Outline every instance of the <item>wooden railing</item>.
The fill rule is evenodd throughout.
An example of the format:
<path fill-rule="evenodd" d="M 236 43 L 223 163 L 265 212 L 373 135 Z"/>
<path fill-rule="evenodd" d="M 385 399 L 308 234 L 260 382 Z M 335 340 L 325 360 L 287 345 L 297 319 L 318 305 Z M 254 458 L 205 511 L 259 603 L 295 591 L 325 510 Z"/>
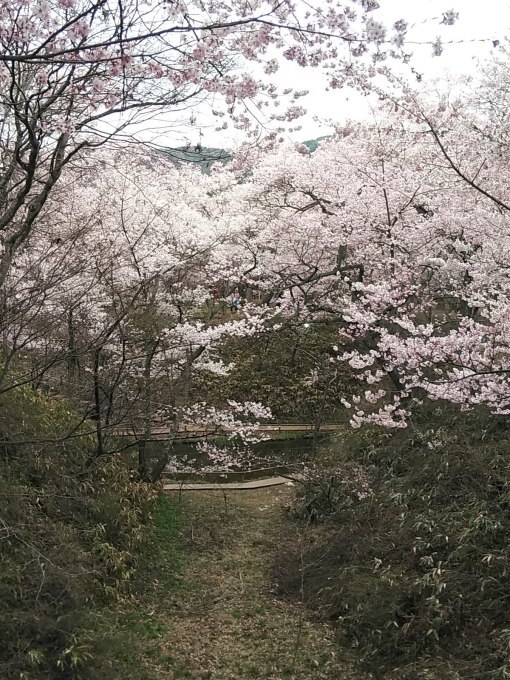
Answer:
<path fill-rule="evenodd" d="M 293 432 L 326 432 L 337 431 L 345 429 L 346 425 L 337 423 L 330 423 L 319 425 L 304 423 L 288 423 L 286 424 L 262 424 L 255 427 L 256 431 L 265 434 L 277 434 Z M 180 425 L 177 434 L 178 439 L 197 438 L 224 434 L 232 431 L 228 428 L 202 427 L 191 424 Z M 151 438 L 159 438 L 168 436 L 171 432 L 171 428 L 160 423 L 154 423 L 151 432 Z M 116 427 L 112 433 L 116 436 L 123 436 L 142 437 L 142 431 L 128 427 Z"/>

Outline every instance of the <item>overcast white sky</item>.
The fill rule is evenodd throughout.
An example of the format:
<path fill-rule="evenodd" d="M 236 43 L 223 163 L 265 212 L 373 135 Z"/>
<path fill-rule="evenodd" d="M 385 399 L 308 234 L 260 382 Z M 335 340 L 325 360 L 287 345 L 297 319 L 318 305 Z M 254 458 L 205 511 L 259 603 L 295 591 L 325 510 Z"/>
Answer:
<path fill-rule="evenodd" d="M 491 52 L 493 39 L 503 41 L 506 36 L 510 36 L 510 0 L 399 0 L 379 0 L 381 8 L 372 15 L 390 28 L 396 20 L 403 18 L 412 26 L 408 32 L 409 38 L 418 42 L 430 42 L 440 35 L 444 42 L 444 54 L 440 57 L 433 57 L 431 44 L 413 45 L 413 66 L 423 74 L 424 84 L 433 79 L 475 72 L 477 60 L 488 58 Z M 285 62 L 274 77 L 282 87 L 290 86 L 300 90 L 308 89 L 311 93 L 300 101 L 309 111 L 301 122 L 302 130 L 286 136 L 293 141 L 302 141 L 329 133 L 332 128 L 326 121 L 341 122 L 349 118 L 362 118 L 369 115 L 370 103 L 355 93 L 347 91 L 327 91 L 326 79 L 315 69 L 305 69 Z M 194 126 L 176 136 L 170 135 L 158 142 L 167 145 L 180 145 L 185 138 L 194 145 L 199 139 L 202 130 L 202 145 L 229 148 L 239 140 L 239 135 L 229 131 L 221 133 L 213 131 L 216 123 L 208 113 L 208 106 L 195 112 L 196 122 Z M 440 23 L 443 12 L 452 9 L 459 13 L 459 21 L 453 26 L 445 26 Z M 182 115 L 183 121 L 189 121 L 190 111 Z"/>
<path fill-rule="evenodd" d="M 423 74 L 423 85 L 434 79 L 474 72 L 478 60 L 488 58 L 492 49 L 492 40 L 503 40 L 506 35 L 510 36 L 510 2 L 506 0 L 439 0 L 380 0 L 381 8 L 377 13 L 386 25 L 392 26 L 395 21 L 403 17 L 411 24 L 416 24 L 409 34 L 416 41 L 432 41 L 440 34 L 445 44 L 443 55 L 434 58 L 430 44 L 413 46 L 413 66 Z M 317 75 L 307 74 L 311 96 L 307 99 L 309 115 L 303 125 L 303 139 L 313 138 L 318 127 L 313 118 L 332 119 L 358 118 L 368 115 L 369 104 L 365 99 L 354 93 L 344 92 L 327 92 Z M 430 18 L 442 16 L 442 12 L 452 8 L 460 14 L 457 25 L 447 27 Z"/>

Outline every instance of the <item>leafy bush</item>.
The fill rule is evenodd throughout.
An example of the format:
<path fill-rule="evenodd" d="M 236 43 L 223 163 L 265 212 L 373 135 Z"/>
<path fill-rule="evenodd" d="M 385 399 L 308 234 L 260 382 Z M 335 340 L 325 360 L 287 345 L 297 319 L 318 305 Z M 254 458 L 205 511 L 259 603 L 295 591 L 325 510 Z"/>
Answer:
<path fill-rule="evenodd" d="M 250 400 L 259 401 L 270 408 L 277 421 L 320 423 L 345 417 L 345 410 L 340 404 L 340 399 L 353 391 L 353 380 L 350 371 L 336 362 L 331 362 L 332 347 L 338 340 L 338 329 L 332 325 L 314 326 L 307 328 L 290 324 L 276 333 L 261 334 L 252 338 L 234 339 L 224 344 L 222 358 L 225 364 L 233 363 L 233 367 L 227 376 L 216 376 L 204 372 L 196 377 L 195 390 L 198 398 L 207 393 L 209 401 L 223 403 L 226 395 L 235 400 Z"/>
<path fill-rule="evenodd" d="M 289 508 L 295 517 L 305 519 L 310 522 L 315 522 L 335 513 L 342 507 L 345 508 L 350 507 L 358 501 L 371 497 L 370 479 L 365 468 L 354 462 L 348 461 L 341 465 L 326 468 L 319 466 L 305 467 L 302 473 L 306 481 L 302 487 L 296 503 Z"/>
<path fill-rule="evenodd" d="M 45 397 L 26 386 L 8 393 L 0 404 L 0 494 L 2 498 L 0 570 L 0 625 L 2 632 L 0 647 L 0 677 L 32 680 L 57 678 L 112 677 L 109 660 L 100 657 L 108 632 L 98 629 L 101 608 L 127 596 L 136 565 L 136 557 L 147 536 L 146 528 L 158 491 L 130 481 L 128 468 L 117 459 L 107 458 L 91 464 L 94 442 L 82 432 L 78 417 L 64 401 Z"/>
<path fill-rule="evenodd" d="M 293 512 L 324 521 L 316 530 L 304 576 L 305 598 L 309 605 L 337 623 L 350 643 L 357 647 L 363 664 L 378 678 L 418 679 L 473 678 L 480 680 L 497 680 L 510 677 L 508 606 L 510 598 L 510 478 L 509 435 L 504 426 L 483 413 L 460 414 L 453 408 L 434 407 L 418 416 L 405 431 L 390 432 L 371 430 L 344 432 L 323 456 L 323 467 L 336 466 L 308 480 Z M 283 590 L 298 593 L 302 576 L 291 568 L 301 561 L 289 554 L 279 568 L 279 578 Z M 355 477 L 369 482 L 360 495 L 344 470 L 359 470 Z"/>

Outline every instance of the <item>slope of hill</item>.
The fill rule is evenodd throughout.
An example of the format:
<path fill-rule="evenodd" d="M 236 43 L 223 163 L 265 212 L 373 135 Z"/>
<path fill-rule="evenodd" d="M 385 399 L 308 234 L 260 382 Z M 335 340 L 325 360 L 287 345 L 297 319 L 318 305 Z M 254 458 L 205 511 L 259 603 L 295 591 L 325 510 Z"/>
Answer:
<path fill-rule="evenodd" d="M 211 147 L 203 147 L 198 144 L 183 147 L 171 148 L 167 148 L 160 151 L 164 154 L 178 167 L 184 164 L 198 164 L 203 172 L 209 172 L 212 165 L 217 162 L 225 164 L 232 160 L 232 156 L 230 152 L 224 149 Z M 308 140 L 303 142 L 309 149 L 312 154 L 315 151 L 323 140 L 328 137 L 322 136 L 315 139 Z"/>
<path fill-rule="evenodd" d="M 208 147 L 201 147 L 200 145 L 164 149 L 162 152 L 178 167 L 184 164 L 198 164 L 203 172 L 209 172 L 212 165 L 217 162 L 226 163 L 232 160 L 231 154 L 224 149 Z"/>

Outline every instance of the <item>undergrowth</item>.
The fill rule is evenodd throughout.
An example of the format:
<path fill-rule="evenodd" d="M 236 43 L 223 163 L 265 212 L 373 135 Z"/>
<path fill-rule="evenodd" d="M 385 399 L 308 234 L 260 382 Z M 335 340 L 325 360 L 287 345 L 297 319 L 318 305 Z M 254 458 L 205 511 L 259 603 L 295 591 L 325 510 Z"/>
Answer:
<path fill-rule="evenodd" d="M 158 574 L 169 582 L 178 567 L 175 549 L 177 526 L 175 510 L 156 487 L 134 482 L 128 468 L 116 457 L 104 457 L 94 461 L 94 442 L 85 432 L 90 426 L 80 424 L 80 418 L 64 400 L 47 397 L 26 385 L 6 394 L 0 404 L 0 536 L 1 540 L 0 561 L 0 677 L 7 680 L 114 679 L 122 676 L 122 655 L 135 648 L 136 625 L 131 632 L 124 619 L 146 605 L 140 603 L 143 593 Z M 132 678 L 150 677 L 141 671 Z"/>
<path fill-rule="evenodd" d="M 109 649 L 108 654 L 110 666 L 115 670 L 116 676 L 127 680 L 157 680 L 151 669 L 152 665 L 160 660 L 162 646 L 161 642 L 168 632 L 168 619 L 172 616 L 173 594 L 182 588 L 181 574 L 183 566 L 179 537 L 181 526 L 179 507 L 166 496 L 160 495 L 155 506 L 142 552 L 139 556 L 137 570 L 131 588 L 131 597 L 122 603 L 120 607 L 104 610 L 100 625 L 103 630 L 110 630 Z"/>
<path fill-rule="evenodd" d="M 320 468 L 312 471 L 292 511 L 300 520 L 315 523 L 314 540 L 306 557 L 303 588 L 307 605 L 336 623 L 348 644 L 355 647 L 362 667 L 378 677 L 405 680 L 451 679 L 502 680 L 510 677 L 510 627 L 508 623 L 508 605 L 510 598 L 510 477 L 509 434 L 504 425 L 483 412 L 463 414 L 450 407 L 434 406 L 418 415 L 406 430 L 391 432 L 372 429 L 344 432 L 335 437 L 329 449 L 323 451 Z M 296 570 L 297 556 L 290 551 L 277 566 L 281 592 L 299 594 L 302 574 Z"/>

